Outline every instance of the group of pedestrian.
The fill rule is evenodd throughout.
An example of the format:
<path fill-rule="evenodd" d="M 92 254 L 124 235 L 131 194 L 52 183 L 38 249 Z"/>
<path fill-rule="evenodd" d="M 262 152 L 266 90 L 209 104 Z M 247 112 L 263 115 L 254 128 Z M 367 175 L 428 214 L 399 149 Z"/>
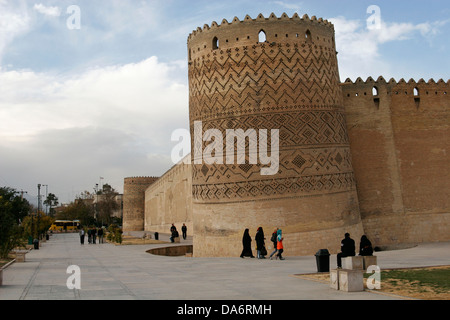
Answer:
<path fill-rule="evenodd" d="M 351 238 L 349 233 L 345 233 L 345 237 L 341 242 L 341 252 L 337 256 L 337 267 L 342 269 L 342 258 L 356 256 L 356 248 L 355 241 Z M 360 242 L 360 246 L 359 255 L 362 256 L 372 256 L 374 251 L 372 245 L 371 241 L 368 239 L 366 235 L 362 235 Z"/>
<path fill-rule="evenodd" d="M 338 268 L 342 268 L 342 258 L 354 256 L 356 255 L 356 250 L 355 241 L 350 238 L 350 234 L 346 233 L 344 238 L 341 242 L 341 251 L 337 256 L 337 260 Z M 284 252 L 282 230 L 277 227 L 273 232 L 270 240 L 273 244 L 274 251 L 270 254 L 269 258 L 272 260 L 275 254 L 275 259 L 286 260 L 282 256 L 283 250 Z M 255 237 L 257 256 L 258 259 L 265 259 L 267 252 L 265 245 L 265 238 L 263 228 L 259 227 L 257 230 Z M 255 258 L 252 251 L 252 240 L 249 229 L 245 229 L 242 240 L 243 248 L 242 252 L 240 256 L 242 258 L 246 257 Z M 374 252 L 371 241 L 364 235 L 361 237 L 359 255 L 362 256 L 372 256 Z"/>
<path fill-rule="evenodd" d="M 98 237 L 98 243 L 103 245 L 104 241 L 104 229 L 102 228 L 90 227 L 87 231 L 88 239 L 88 243 L 91 244 L 96 244 L 97 240 L 97 235 Z M 85 228 L 81 228 L 79 233 L 81 245 L 84 245 L 86 234 Z"/>
<path fill-rule="evenodd" d="M 271 261 L 273 257 L 276 253 L 276 259 L 285 260 L 282 256 L 284 250 L 283 243 L 282 230 L 278 228 L 273 231 L 271 238 L 273 245 L 274 250 L 269 257 Z M 257 230 L 255 237 L 257 256 L 255 256 L 259 259 L 265 259 L 265 257 L 268 253 L 265 244 L 265 239 L 263 228 L 259 227 Z M 246 257 L 255 258 L 251 246 L 252 240 L 249 229 L 245 229 L 242 241 L 243 248 L 242 252 L 240 256 L 242 258 Z"/>
<path fill-rule="evenodd" d="M 179 237 L 179 233 L 177 230 L 176 226 L 173 223 L 170 229 L 171 236 L 170 239 L 173 244 L 174 242 L 176 240 L 174 239 Z M 185 241 L 187 237 L 187 227 L 184 222 L 182 228 L 182 236 Z"/>

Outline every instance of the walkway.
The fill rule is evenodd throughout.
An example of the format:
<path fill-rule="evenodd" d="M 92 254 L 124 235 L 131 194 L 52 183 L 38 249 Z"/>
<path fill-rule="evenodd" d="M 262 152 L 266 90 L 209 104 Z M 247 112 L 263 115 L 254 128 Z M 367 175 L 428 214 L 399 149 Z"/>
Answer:
<path fill-rule="evenodd" d="M 333 290 L 326 284 L 300 279 L 291 275 L 316 272 L 315 257 L 300 257 L 288 258 L 284 261 L 231 258 L 203 258 L 165 257 L 151 255 L 145 252 L 156 245 L 132 246 L 115 246 L 111 244 L 80 245 L 77 234 L 55 234 L 38 250 L 31 251 L 26 257 L 26 263 L 14 263 L 4 271 L 3 285 L 0 289 L 0 300 L 382 300 L 397 299 L 395 297 L 367 292 L 357 293 L 346 293 Z M 447 265 L 450 261 L 450 243 L 427 244 L 411 249 L 377 253 L 381 269 L 401 267 Z M 78 265 L 81 270 L 81 290 L 69 290 L 66 284 L 68 277 L 67 268 L 72 265 Z M 331 265 L 335 266 L 336 256 L 331 256 Z M 183 245 L 191 242 L 181 240 Z"/>

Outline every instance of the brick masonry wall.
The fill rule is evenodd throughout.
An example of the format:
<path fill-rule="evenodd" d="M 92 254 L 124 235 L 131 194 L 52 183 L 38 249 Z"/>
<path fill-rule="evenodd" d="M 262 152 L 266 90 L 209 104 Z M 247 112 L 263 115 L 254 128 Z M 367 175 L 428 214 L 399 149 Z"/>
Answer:
<path fill-rule="evenodd" d="M 192 172 L 191 165 L 181 162 L 170 170 L 146 190 L 145 195 L 145 230 L 150 232 L 169 233 L 171 225 L 174 223 L 181 236 L 181 228 L 184 222 L 188 229 L 188 235 L 193 236 L 192 197 Z"/>
<path fill-rule="evenodd" d="M 353 162 L 357 184 L 361 213 L 366 233 L 379 245 L 450 240 L 450 154 L 450 100 L 448 95 L 449 83 L 442 81 L 396 81 L 392 79 L 387 82 L 381 77 L 376 81 L 370 78 L 366 81 L 359 79 L 354 83 L 348 80 L 342 85 L 346 110 Z M 373 95 L 373 87 L 377 88 L 377 94 Z"/>

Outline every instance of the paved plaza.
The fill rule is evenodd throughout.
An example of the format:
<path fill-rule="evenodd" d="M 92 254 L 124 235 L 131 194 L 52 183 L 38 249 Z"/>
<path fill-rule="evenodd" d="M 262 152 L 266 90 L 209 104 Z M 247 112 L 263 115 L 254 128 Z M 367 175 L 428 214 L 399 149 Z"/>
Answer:
<path fill-rule="evenodd" d="M 287 257 L 285 261 L 232 258 L 197 258 L 154 256 L 145 251 L 162 245 L 117 246 L 110 244 L 80 245 L 78 234 L 55 234 L 37 250 L 33 250 L 27 254 L 25 263 L 14 263 L 3 271 L 3 284 L 0 288 L 0 300 L 191 300 L 358 300 L 398 300 L 402 297 L 369 292 L 346 293 L 330 289 L 328 284 L 300 279 L 295 274 L 313 273 L 317 271 L 315 257 Z M 450 243 L 436 243 L 424 244 L 406 250 L 386 251 L 377 253 L 380 269 L 450 265 Z M 67 268 L 73 265 L 79 266 L 81 273 L 81 289 L 70 290 L 67 286 L 67 279 L 72 275 L 67 273 Z M 335 267 L 337 256 L 331 255 L 331 268 Z M 191 244 L 192 240 L 181 240 L 182 245 Z M 160 240 L 166 240 L 167 235 L 161 235 Z"/>

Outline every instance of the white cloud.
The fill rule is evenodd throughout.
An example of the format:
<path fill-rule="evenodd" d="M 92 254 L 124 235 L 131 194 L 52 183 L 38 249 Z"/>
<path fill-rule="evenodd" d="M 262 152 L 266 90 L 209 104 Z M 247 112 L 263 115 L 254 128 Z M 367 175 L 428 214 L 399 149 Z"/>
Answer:
<path fill-rule="evenodd" d="M 35 4 L 33 8 L 35 10 L 38 12 L 47 16 L 54 17 L 59 17 L 61 14 L 61 9 L 58 7 L 47 7 L 40 3 L 41 4 Z"/>
<path fill-rule="evenodd" d="M 98 68 L 75 75 L 64 76 L 28 71 L 16 71 L 0 72 L 0 155 L 0 171 L 2 180 L 15 182 L 13 186 L 27 187 L 31 177 L 38 180 L 32 183 L 52 183 L 54 192 L 66 190 L 65 200 L 70 201 L 70 196 L 76 196 L 68 188 L 74 186 L 75 193 L 85 190 L 83 183 L 95 181 L 101 174 L 120 191 L 125 177 L 139 175 L 160 175 L 171 167 L 170 156 L 172 147 L 171 134 L 173 130 L 188 127 L 188 90 L 186 85 L 178 81 L 179 74 L 186 71 L 180 63 L 168 64 L 162 63 L 154 56 L 138 63 Z"/>
<path fill-rule="evenodd" d="M 408 23 L 390 23 L 383 21 L 381 23 L 381 28 L 367 28 L 366 21 L 356 20 L 349 20 L 341 16 L 329 20 L 335 25 L 338 56 L 340 64 L 340 73 L 343 78 L 342 81 L 349 77 L 354 80 L 358 77 L 364 78 L 370 76 L 377 78 L 378 76 L 382 75 L 386 77 L 390 77 L 391 67 L 388 62 L 384 60 L 380 53 L 381 46 L 389 42 L 410 40 L 418 36 L 428 39 L 439 33 L 439 28 L 450 21 L 439 21 L 432 23 L 422 23 L 418 24 Z"/>
<path fill-rule="evenodd" d="M 39 74 L 29 71 L 12 71 L 0 73 L 0 102 L 3 106 L 0 110 L 0 115 L 4 121 L 0 122 L 0 136 L 3 138 L 33 135 L 44 129 L 65 129 L 73 127 L 106 124 L 112 127 L 131 133 L 142 134 L 149 131 L 148 124 L 152 123 L 153 128 L 160 127 L 163 122 L 171 119 L 179 119 L 187 114 L 187 89 L 185 85 L 172 80 L 177 77 L 182 70 L 180 65 L 159 63 L 155 56 L 138 63 L 93 69 L 81 74 L 63 77 L 43 73 Z"/>

